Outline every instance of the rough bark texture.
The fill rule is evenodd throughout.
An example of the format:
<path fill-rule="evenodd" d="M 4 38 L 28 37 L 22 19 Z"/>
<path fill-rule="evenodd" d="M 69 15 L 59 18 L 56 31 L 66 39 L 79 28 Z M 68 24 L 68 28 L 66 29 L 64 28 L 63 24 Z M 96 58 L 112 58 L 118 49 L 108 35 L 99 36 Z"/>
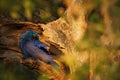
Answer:
<path fill-rule="evenodd" d="M 68 79 L 65 74 L 65 73 L 57 73 L 53 67 L 43 62 L 38 60 L 28 59 L 24 59 L 24 58 L 19 48 L 19 38 L 20 34 L 24 33 L 26 30 L 31 29 L 39 33 L 40 37 L 40 40 L 46 43 L 49 47 L 51 54 L 56 54 L 53 57 L 57 63 L 61 66 L 61 69 L 65 72 L 65 68 L 63 64 L 61 62 L 67 63 L 66 62 L 66 60 L 62 57 L 70 55 L 69 56 L 77 59 L 74 64 L 76 65 L 72 66 L 68 64 L 67 64 L 70 68 L 70 70 L 71 74 L 74 70 L 74 67 L 77 65 L 79 65 L 88 59 L 88 53 L 83 54 L 83 58 L 78 57 L 78 51 L 77 53 L 74 49 L 75 44 L 77 44 L 84 34 L 87 25 L 85 20 L 86 14 L 84 3 L 82 0 L 73 0 L 72 4 L 71 5 L 67 10 L 63 16 L 57 20 L 50 22 L 47 24 L 36 24 L 29 22 L 13 22 L 2 24 L 0 27 L 0 58 L 4 60 L 6 62 L 17 62 L 23 64 L 27 66 L 31 69 L 41 74 L 42 73 L 46 73 L 50 75 L 51 76 L 50 79 L 59 80 L 66 80 Z M 60 60 L 61 59 L 63 60 Z"/>

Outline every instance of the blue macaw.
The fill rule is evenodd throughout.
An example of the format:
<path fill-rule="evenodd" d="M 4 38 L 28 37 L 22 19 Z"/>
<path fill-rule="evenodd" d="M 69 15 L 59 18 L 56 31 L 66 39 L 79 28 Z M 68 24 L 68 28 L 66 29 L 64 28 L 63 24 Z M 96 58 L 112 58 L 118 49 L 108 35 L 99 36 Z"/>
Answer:
<path fill-rule="evenodd" d="M 39 41 L 39 36 L 37 32 L 31 30 L 27 30 L 25 33 L 20 35 L 20 46 L 21 50 L 26 58 L 31 57 L 37 59 L 38 59 L 53 66 L 56 68 L 58 69 L 56 70 L 60 70 L 60 68 L 57 63 L 53 61 L 52 57 L 49 53 L 47 49 L 45 44 Z"/>

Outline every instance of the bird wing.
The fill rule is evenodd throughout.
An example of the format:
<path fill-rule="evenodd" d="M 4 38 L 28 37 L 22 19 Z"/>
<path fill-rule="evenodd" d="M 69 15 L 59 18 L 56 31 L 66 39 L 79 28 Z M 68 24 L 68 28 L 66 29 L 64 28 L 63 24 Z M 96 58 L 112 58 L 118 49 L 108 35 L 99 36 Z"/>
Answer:
<path fill-rule="evenodd" d="M 34 41 L 34 43 L 38 48 L 42 50 L 47 54 L 49 55 L 50 54 L 47 49 L 47 46 L 43 43 L 38 41 Z"/>
<path fill-rule="evenodd" d="M 33 57 L 41 60 L 47 63 L 50 63 L 48 62 L 52 61 L 52 57 L 51 56 L 46 54 L 43 50 L 39 49 L 38 47 L 33 44 L 35 43 L 29 42 L 28 41 L 24 47 L 25 50 Z"/>

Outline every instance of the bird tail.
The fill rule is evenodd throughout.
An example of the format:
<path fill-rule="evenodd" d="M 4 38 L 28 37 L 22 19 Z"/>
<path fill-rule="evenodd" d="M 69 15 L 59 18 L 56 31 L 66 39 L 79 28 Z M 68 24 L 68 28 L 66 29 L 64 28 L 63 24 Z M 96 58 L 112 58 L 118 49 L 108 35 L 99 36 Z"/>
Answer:
<path fill-rule="evenodd" d="M 60 67 L 56 62 L 52 61 L 51 64 L 54 68 L 55 66 L 55 68 L 58 72 L 62 72 L 62 71 Z"/>

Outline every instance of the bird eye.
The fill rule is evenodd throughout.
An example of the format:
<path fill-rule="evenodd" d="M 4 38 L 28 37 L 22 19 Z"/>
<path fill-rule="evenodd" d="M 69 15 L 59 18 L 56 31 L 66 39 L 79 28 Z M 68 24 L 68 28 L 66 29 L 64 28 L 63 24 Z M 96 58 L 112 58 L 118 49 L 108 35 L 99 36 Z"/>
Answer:
<path fill-rule="evenodd" d="M 32 37 L 33 40 L 38 40 L 38 38 L 36 34 L 33 34 Z"/>

